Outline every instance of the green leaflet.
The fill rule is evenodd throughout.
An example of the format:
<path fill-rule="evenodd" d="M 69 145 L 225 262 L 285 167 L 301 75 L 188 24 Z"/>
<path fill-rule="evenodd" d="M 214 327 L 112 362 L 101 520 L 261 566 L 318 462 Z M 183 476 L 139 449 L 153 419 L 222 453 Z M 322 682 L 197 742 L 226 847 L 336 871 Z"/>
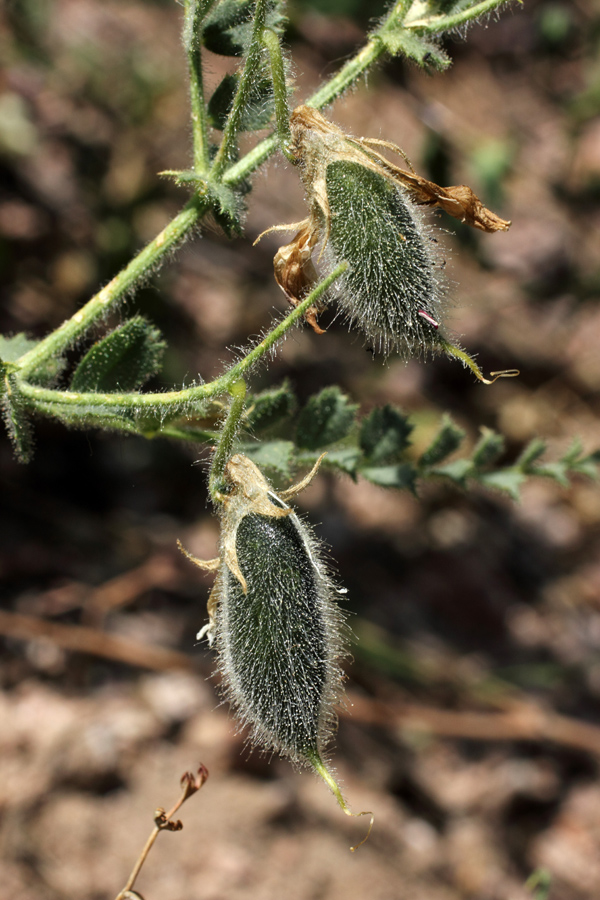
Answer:
<path fill-rule="evenodd" d="M 129 320 L 93 345 L 80 362 L 71 380 L 71 390 L 81 392 L 102 392 L 135 390 L 160 369 L 163 353 L 166 346 L 159 331 L 143 318 L 138 316 Z"/>
<path fill-rule="evenodd" d="M 239 131 L 253 131 L 267 127 L 272 119 L 274 111 L 274 103 L 272 85 L 270 79 L 263 77 L 257 78 L 239 122 Z M 210 124 L 221 131 L 225 129 L 239 83 L 239 74 L 227 74 L 214 92 L 208 104 L 208 116 Z"/>
<path fill-rule="evenodd" d="M 464 430 L 455 425 L 448 415 L 444 415 L 442 421 L 442 425 L 429 447 L 424 451 L 419 462 L 421 467 L 425 468 L 436 466 L 458 449 L 466 436 Z"/>
<path fill-rule="evenodd" d="M 358 405 L 351 403 L 337 386 L 331 386 L 323 389 L 320 393 L 310 398 L 298 417 L 296 436 L 296 442 L 299 448 L 313 451 L 337 442 L 345 438 L 353 426 Z"/>
<path fill-rule="evenodd" d="M 254 434 L 261 434 L 274 428 L 294 412 L 296 405 L 296 399 L 288 383 L 284 381 L 282 385 L 262 392 L 251 397 L 248 403 L 248 407 L 244 415 L 244 427 Z"/>
<path fill-rule="evenodd" d="M 413 427 L 402 413 L 387 403 L 385 406 L 373 409 L 370 414 L 362 420 L 360 431 L 360 446 L 369 462 L 375 465 L 379 465 L 398 461 L 410 443 L 410 437 Z"/>
<path fill-rule="evenodd" d="M 242 56 L 248 53 L 252 36 L 255 0 L 221 0 L 208 15 L 204 23 L 202 31 L 202 40 L 205 47 L 212 52 L 220 55 L 231 56 Z M 281 3 L 276 0 L 272 0 L 268 8 L 266 18 L 266 26 L 281 33 L 284 20 L 281 10 Z"/>
<path fill-rule="evenodd" d="M 24 333 L 19 333 L 11 337 L 0 335 L 0 359 L 4 362 L 17 362 L 19 358 L 34 347 L 39 341 L 28 339 Z"/>

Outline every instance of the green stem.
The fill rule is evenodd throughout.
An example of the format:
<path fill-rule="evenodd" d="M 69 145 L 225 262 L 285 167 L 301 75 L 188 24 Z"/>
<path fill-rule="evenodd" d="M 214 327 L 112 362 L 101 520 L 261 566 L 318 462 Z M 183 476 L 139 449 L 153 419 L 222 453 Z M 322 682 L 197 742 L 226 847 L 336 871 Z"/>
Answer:
<path fill-rule="evenodd" d="M 179 214 L 119 273 L 99 292 L 69 319 L 35 346 L 19 360 L 20 377 L 30 375 L 36 369 L 53 357 L 58 357 L 94 324 L 99 319 L 106 316 L 117 305 L 139 280 L 145 278 L 184 237 L 187 233 L 202 217 L 207 210 L 207 206 L 201 198 L 194 195 Z"/>
<path fill-rule="evenodd" d="M 316 751 L 311 750 L 306 752 L 307 759 L 317 773 L 331 790 L 340 807 L 345 814 L 350 817 L 359 817 L 367 815 L 371 817 L 369 827 L 365 836 L 358 844 L 349 849 L 353 852 L 366 842 L 371 832 L 374 820 L 373 813 L 366 811 L 354 813 L 349 808 L 335 779 L 323 762 L 320 756 Z"/>
<path fill-rule="evenodd" d="M 351 59 L 343 67 L 330 81 L 320 87 L 305 103 L 312 108 L 321 109 L 329 105 L 355 82 L 358 78 L 381 58 L 386 52 L 385 44 L 378 38 L 387 28 L 391 28 L 404 14 L 410 0 L 400 0 L 393 7 L 385 21 L 370 37 L 366 45 Z M 228 168 L 222 179 L 223 183 L 234 185 L 242 181 L 251 174 L 279 148 L 278 136 L 272 135 L 259 143 L 241 160 Z"/>
<path fill-rule="evenodd" d="M 58 357 L 98 320 L 107 315 L 139 281 L 144 279 L 205 215 L 210 206 L 200 195 L 194 195 L 178 215 L 138 255 L 80 310 L 19 360 L 21 377 L 30 375 L 53 356 Z M 224 171 L 236 139 L 238 121 L 262 53 L 265 12 L 265 0 L 257 0 L 254 38 L 222 143 L 211 172 L 211 178 L 229 186 L 235 186 L 245 179 L 278 149 L 281 137 L 272 135 L 259 143 L 244 158 Z M 384 43 L 379 37 L 402 21 L 410 5 L 409 0 L 398 0 L 380 27 L 373 32 L 365 46 L 326 84 L 322 86 L 305 102 L 319 110 L 330 104 L 386 53 Z M 205 137 L 205 105 L 202 101 L 200 59 L 199 52 L 190 62 L 192 89 L 192 106 L 195 111 L 194 136 L 194 164 L 205 165 L 207 149 Z M 502 0 L 483 0 L 475 6 L 451 16 L 417 20 L 404 25 L 408 28 L 433 33 L 453 28 L 501 5 Z M 213 5 L 214 0 L 205 0 L 193 9 L 191 34 L 186 20 L 186 49 L 191 53 L 195 28 Z M 71 403 L 73 394 L 61 392 L 70 399 L 59 402 Z M 190 15 L 193 0 L 186 0 Z M 27 385 L 27 391 L 35 391 L 33 385 Z M 188 392 L 172 392 L 178 397 Z M 279 135 L 283 134 L 282 127 L 278 122 Z M 62 393 L 49 391 L 52 397 Z M 277 120 L 282 119 L 280 107 Z M 48 403 L 60 401 L 47 399 Z"/>
<path fill-rule="evenodd" d="M 234 382 L 229 388 L 229 392 L 232 398 L 227 417 L 221 431 L 220 439 L 214 454 L 209 479 L 209 491 L 213 501 L 218 501 L 222 490 L 225 467 L 231 456 L 241 417 L 244 411 L 246 395 L 246 383 L 241 379 Z"/>
<path fill-rule="evenodd" d="M 253 29 L 250 47 L 243 71 L 240 77 L 238 86 L 228 118 L 221 143 L 211 168 L 211 180 L 218 181 L 230 160 L 234 157 L 240 128 L 240 120 L 247 105 L 256 80 L 263 51 L 263 36 L 267 7 L 267 0 L 256 0 Z"/>
<path fill-rule="evenodd" d="M 188 416 L 192 416 L 204 401 L 228 391 L 233 383 L 243 378 L 250 368 L 269 352 L 294 324 L 303 316 L 307 309 L 318 301 L 336 279 L 340 277 L 347 268 L 347 263 L 341 263 L 295 308 L 274 328 L 241 360 L 228 371 L 210 383 L 195 386 L 184 390 L 159 393 L 86 393 L 54 390 L 33 385 L 22 379 L 22 372 L 15 376 L 18 393 L 31 408 L 43 413 L 54 415 L 53 406 L 58 412 L 82 409 L 81 418 L 90 419 L 96 417 L 98 421 L 111 414 L 130 411 L 161 414 L 185 409 Z"/>
<path fill-rule="evenodd" d="M 223 174 L 222 181 L 225 185 L 233 186 L 243 181 L 258 168 L 274 153 L 279 149 L 279 141 L 277 135 L 272 135 L 263 140 L 258 144 L 238 162 L 228 168 Z"/>
<path fill-rule="evenodd" d="M 192 124 L 194 171 L 198 174 L 207 173 L 210 163 L 209 155 L 207 110 L 204 94 L 201 47 L 200 46 L 200 26 L 201 20 L 207 13 L 212 3 L 206 3 L 201 7 L 196 0 L 185 0 L 185 18 L 184 41 L 187 55 L 189 75 L 191 116 Z"/>
<path fill-rule="evenodd" d="M 306 102 L 305 104 L 318 110 L 330 104 L 354 83 L 358 78 L 387 52 L 384 42 L 378 38 L 388 30 L 396 25 L 402 20 L 410 3 L 406 0 L 397 0 L 384 21 L 370 36 L 366 45 L 351 59 L 340 70 L 330 81 L 323 85 Z"/>
<path fill-rule="evenodd" d="M 169 425 L 160 429 L 159 436 L 170 438 L 177 440 L 183 440 L 196 443 L 216 444 L 219 438 L 219 432 L 206 429 L 202 429 L 193 427 L 180 427 Z"/>
<path fill-rule="evenodd" d="M 270 29 L 265 29 L 263 36 L 264 43 L 269 53 L 270 58 L 276 117 L 277 131 L 279 139 L 280 148 L 284 154 L 294 164 L 297 160 L 290 150 L 291 134 L 289 121 L 290 113 L 288 101 L 288 93 L 283 54 L 278 36 Z"/>
<path fill-rule="evenodd" d="M 450 15 L 443 15 L 426 17 L 412 21 L 408 20 L 404 24 L 407 29 L 416 30 L 422 34 L 437 34 L 450 31 L 504 5 L 509 0 L 483 0 L 471 7 Z"/>

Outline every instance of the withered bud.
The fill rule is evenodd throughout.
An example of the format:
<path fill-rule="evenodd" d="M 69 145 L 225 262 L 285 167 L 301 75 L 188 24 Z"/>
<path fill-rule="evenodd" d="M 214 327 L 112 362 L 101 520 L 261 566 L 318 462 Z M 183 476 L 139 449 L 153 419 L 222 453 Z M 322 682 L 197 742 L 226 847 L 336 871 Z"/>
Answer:
<path fill-rule="evenodd" d="M 307 218 L 302 224 L 301 228 L 289 244 L 282 246 L 277 252 L 274 258 L 274 272 L 276 281 L 292 304 L 297 306 L 318 280 L 316 271 L 312 259 L 312 253 L 318 238 L 318 232 L 314 227 L 311 220 Z M 320 309 L 316 305 L 310 307 L 303 316 L 317 334 L 325 333 L 317 324 L 316 317 Z"/>
<path fill-rule="evenodd" d="M 179 782 L 184 790 L 184 800 L 187 799 L 200 789 L 208 778 L 208 769 L 201 763 L 196 776 L 191 772 L 185 772 Z"/>

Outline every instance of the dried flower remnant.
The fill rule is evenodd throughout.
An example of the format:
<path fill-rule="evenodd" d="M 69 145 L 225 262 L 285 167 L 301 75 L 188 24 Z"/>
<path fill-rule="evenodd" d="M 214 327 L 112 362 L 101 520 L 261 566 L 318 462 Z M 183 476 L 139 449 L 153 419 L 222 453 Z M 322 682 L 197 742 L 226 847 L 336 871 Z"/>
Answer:
<path fill-rule="evenodd" d="M 469 187 L 462 185 L 443 188 L 415 173 L 400 147 L 382 140 L 350 137 L 312 108 L 302 105 L 291 114 L 292 152 L 298 162 L 310 212 L 306 220 L 287 226 L 276 226 L 268 231 L 298 229 L 292 241 L 279 249 L 274 260 L 275 278 L 290 301 L 296 306 L 317 279 L 312 256 L 317 247 L 328 269 L 345 260 L 350 267 L 339 283 L 339 303 L 350 323 L 358 326 L 374 346 L 388 355 L 394 349 L 407 358 L 426 351 L 442 351 L 459 358 L 484 380 L 478 367 L 465 352 L 446 340 L 439 328 L 444 319 L 445 289 L 430 226 L 425 221 L 421 208 L 436 206 L 473 227 L 486 232 L 506 231 L 511 224 L 486 209 Z M 400 154 L 411 171 L 395 166 L 376 149 L 383 148 Z M 305 317 L 315 330 L 321 332 L 316 320 L 319 309 L 313 307 Z"/>
<path fill-rule="evenodd" d="M 335 586 L 316 537 L 286 502 L 309 485 L 319 466 L 321 458 L 306 478 L 287 490 L 276 493 L 255 464 L 244 455 L 235 454 L 225 466 L 225 488 L 218 498 L 221 521 L 220 557 L 204 562 L 183 551 L 197 566 L 217 573 L 208 604 L 209 621 L 198 634 L 216 645 L 225 694 L 237 712 L 243 725 L 249 725 L 253 742 L 264 749 L 276 751 L 298 765 L 309 765 L 328 784 L 345 813 L 352 815 L 327 764 L 326 750 L 337 721 L 335 706 L 342 698 L 343 684 L 342 660 L 347 629 L 335 596 L 341 591 Z"/>

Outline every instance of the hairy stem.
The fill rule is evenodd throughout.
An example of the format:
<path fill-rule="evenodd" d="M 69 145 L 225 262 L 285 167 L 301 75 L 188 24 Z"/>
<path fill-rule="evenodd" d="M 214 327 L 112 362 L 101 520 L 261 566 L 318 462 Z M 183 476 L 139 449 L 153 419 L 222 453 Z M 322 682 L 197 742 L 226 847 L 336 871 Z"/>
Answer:
<path fill-rule="evenodd" d="M 296 159 L 290 150 L 291 134 L 289 120 L 290 112 L 287 97 L 288 93 L 283 56 L 278 36 L 271 29 L 265 29 L 263 36 L 263 41 L 269 53 L 275 104 L 276 120 L 280 149 L 291 162 L 295 163 Z"/>
<path fill-rule="evenodd" d="M 439 34 L 447 32 L 466 24 L 483 15 L 493 11 L 505 4 L 508 0 L 482 0 L 472 6 L 450 15 L 441 15 L 425 17 L 411 21 L 409 17 L 404 24 L 405 28 L 415 30 L 422 34 Z"/>
<path fill-rule="evenodd" d="M 20 376 L 30 376 L 36 369 L 53 357 L 58 357 L 97 321 L 112 311 L 131 289 L 161 263 L 164 258 L 200 220 L 208 208 L 206 203 L 199 196 L 193 196 L 179 214 L 120 272 L 76 313 L 34 347 L 19 360 Z"/>
<path fill-rule="evenodd" d="M 228 118 L 221 143 L 211 169 L 211 180 L 218 181 L 228 163 L 234 157 L 238 138 L 240 121 L 251 94 L 259 70 L 261 57 L 263 53 L 263 34 L 265 26 L 266 12 L 266 0 L 256 0 L 252 38 L 249 51 Z"/>
<path fill-rule="evenodd" d="M 65 391 L 54 390 L 33 385 L 16 376 L 19 395 L 29 407 L 43 413 L 54 415 L 64 411 L 82 409 L 82 414 L 88 421 L 97 418 L 99 425 L 108 416 L 129 411 L 158 415 L 181 411 L 185 408 L 188 415 L 201 414 L 203 402 L 228 391 L 233 384 L 243 378 L 250 368 L 269 352 L 294 324 L 298 322 L 309 307 L 320 299 L 331 285 L 347 268 L 347 263 L 342 263 L 328 276 L 295 308 L 280 322 L 241 360 L 225 373 L 211 382 L 182 390 L 159 393 L 101 393 Z M 130 427 L 127 422 L 127 430 L 134 430 L 134 424 Z"/>
<path fill-rule="evenodd" d="M 205 174 L 208 170 L 210 162 L 209 156 L 207 110 L 204 93 L 202 58 L 200 43 L 200 27 L 201 19 L 207 14 L 212 2 L 201 5 L 195 0 L 185 0 L 185 17 L 184 40 L 188 63 L 191 119 L 192 123 L 194 171 L 198 174 Z"/>
<path fill-rule="evenodd" d="M 220 493 L 223 487 L 223 480 L 225 467 L 231 455 L 236 436 L 238 431 L 240 420 L 244 410 L 246 394 L 246 383 L 241 379 L 232 384 L 228 389 L 232 397 L 227 417 L 222 428 L 219 442 L 214 454 L 209 479 L 209 491 L 213 501 L 218 501 Z"/>

